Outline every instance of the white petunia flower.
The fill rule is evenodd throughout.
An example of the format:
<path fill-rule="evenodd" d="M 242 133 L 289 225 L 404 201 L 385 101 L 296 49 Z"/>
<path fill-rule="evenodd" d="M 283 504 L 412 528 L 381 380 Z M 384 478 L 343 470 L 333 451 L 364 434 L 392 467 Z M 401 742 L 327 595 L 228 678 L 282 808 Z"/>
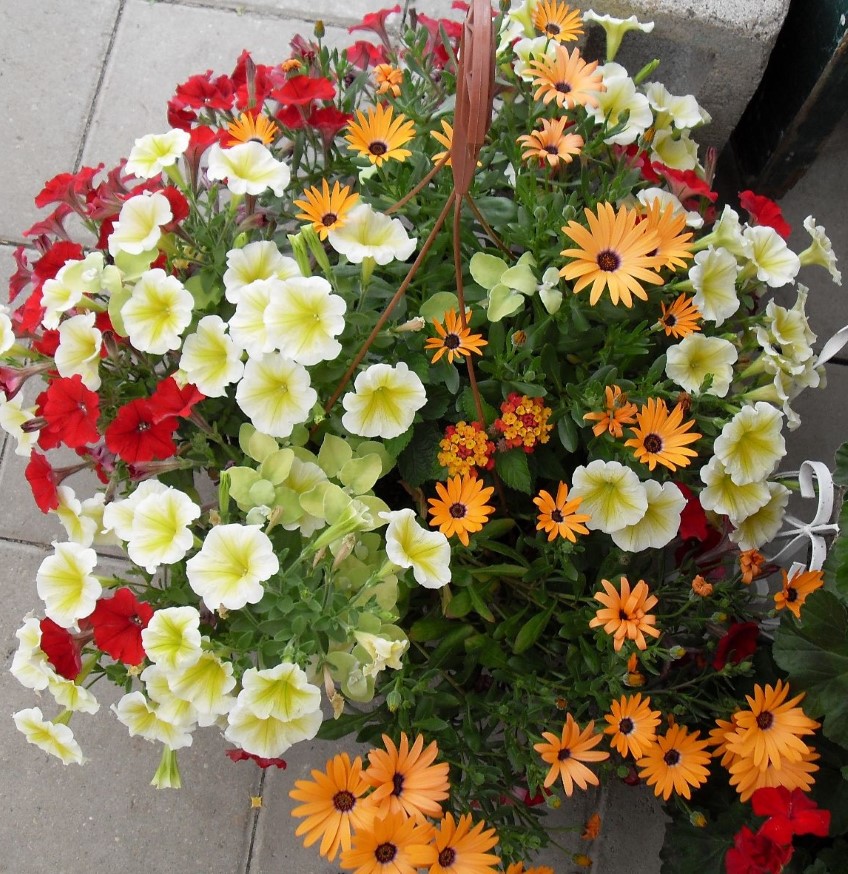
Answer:
<path fill-rule="evenodd" d="M 188 132 L 180 129 L 172 129 L 163 134 L 152 134 L 136 139 L 125 166 L 126 171 L 139 178 L 149 179 L 161 174 L 166 167 L 173 166 L 188 147 L 190 142 L 190 136 Z"/>
<path fill-rule="evenodd" d="M 78 619 L 89 616 L 102 592 L 101 582 L 92 573 L 97 563 L 97 555 L 94 550 L 72 542 L 63 543 L 53 542 L 54 553 L 43 560 L 36 574 L 37 592 L 44 602 L 46 615 L 60 626 L 67 628 L 75 624 Z"/>
<path fill-rule="evenodd" d="M 54 669 L 41 648 L 41 629 L 39 620 L 30 615 L 25 618 L 24 623 L 15 633 L 19 643 L 12 660 L 10 672 L 24 687 L 37 691 L 46 689 L 50 681 L 58 677 Z"/>
<path fill-rule="evenodd" d="M 276 350 L 265 321 L 265 312 L 271 300 L 272 291 L 282 286 L 282 281 L 276 278 L 256 280 L 240 289 L 235 312 L 229 321 L 229 333 L 234 342 L 241 348 L 246 350 L 252 359 Z"/>
<path fill-rule="evenodd" d="M 221 607 L 233 610 L 259 602 L 265 593 L 262 584 L 279 571 L 279 563 L 270 540 L 258 525 L 233 524 L 214 526 L 206 536 L 200 551 L 185 564 L 188 582 L 194 592 L 199 595 L 210 610 L 216 610 Z"/>
<path fill-rule="evenodd" d="M 747 257 L 750 249 L 750 242 L 745 238 L 742 225 L 740 222 L 738 213 L 729 206 L 725 205 L 721 214 L 714 224 L 711 232 L 706 239 L 717 249 L 725 249 L 738 258 Z"/>
<path fill-rule="evenodd" d="M 112 501 L 105 506 L 103 513 L 103 531 L 112 531 L 120 540 L 128 541 L 133 534 L 133 523 L 135 511 L 139 503 L 151 494 L 162 494 L 168 491 L 169 487 L 155 479 L 150 479 L 141 481 L 136 488 L 126 499 Z"/>
<path fill-rule="evenodd" d="M 715 322 L 718 327 L 739 309 L 740 304 L 735 285 L 739 269 L 736 259 L 731 252 L 724 249 L 716 249 L 711 246 L 706 250 L 695 254 L 694 264 L 689 271 L 689 277 L 695 290 L 693 302 L 705 319 Z"/>
<path fill-rule="evenodd" d="M 114 258 L 120 251 L 131 255 L 138 255 L 143 252 L 155 249 L 161 236 L 161 226 L 170 222 L 173 217 L 169 201 L 163 194 L 157 192 L 137 195 L 124 202 L 112 232 L 108 239 L 108 250 Z"/>
<path fill-rule="evenodd" d="M 804 219 L 803 225 L 812 238 L 810 246 L 798 255 L 802 266 L 815 265 L 821 266 L 828 270 L 834 283 L 841 286 L 842 282 L 841 272 L 837 268 L 837 260 L 833 250 L 831 241 L 827 235 L 824 226 L 817 226 L 816 221 L 811 215 Z"/>
<path fill-rule="evenodd" d="M 59 325 L 61 314 L 76 307 L 86 293 L 95 294 L 101 290 L 101 281 L 104 269 L 104 257 L 102 252 L 92 252 L 83 260 L 68 261 L 60 269 L 54 278 L 45 281 L 42 290 L 42 305 L 46 311 L 41 322 L 46 329 L 55 329 Z"/>
<path fill-rule="evenodd" d="M 634 82 L 627 74 L 625 69 L 617 64 L 609 63 L 597 69 L 602 75 L 606 91 L 597 93 L 598 106 L 586 106 L 586 111 L 599 125 L 605 122 L 609 128 L 617 126 L 627 115 L 627 120 L 623 129 L 615 134 L 605 138 L 604 142 L 608 144 L 628 145 L 632 143 L 653 124 L 653 116 L 647 98 L 636 90 Z"/>
<path fill-rule="evenodd" d="M 785 241 L 773 228 L 766 226 L 747 227 L 742 234 L 750 246 L 748 256 L 756 268 L 756 278 L 774 288 L 781 287 L 790 283 L 794 280 L 801 266 L 799 257 L 789 249 Z"/>
<path fill-rule="evenodd" d="M 14 346 L 16 339 L 8 308 L 4 304 L 0 303 L 0 355 L 2 355 Z"/>
<path fill-rule="evenodd" d="M 654 28 L 654 22 L 639 22 L 634 14 L 625 19 L 618 18 L 607 14 L 600 15 L 592 10 L 586 10 L 583 14 L 584 22 L 600 25 L 605 31 L 607 40 L 606 55 L 606 61 L 612 61 L 616 56 L 623 38 L 626 33 L 632 30 L 638 30 L 644 33 L 651 33 Z"/>
<path fill-rule="evenodd" d="M 425 389 L 421 379 L 402 361 L 395 366 L 381 363 L 372 365 L 358 374 L 354 383 L 354 392 L 345 394 L 342 403 L 346 411 L 342 418 L 342 424 L 350 432 L 359 436 L 389 439 L 404 433 L 412 424 L 416 411 L 423 407 L 427 400 Z"/>
<path fill-rule="evenodd" d="M 191 746 L 193 738 L 186 724 L 170 722 L 159 713 L 156 705 L 149 702 L 140 690 L 123 696 L 117 704 L 113 704 L 111 708 L 121 723 L 127 727 L 131 736 L 140 736 L 151 742 L 161 742 L 173 750 Z"/>
<path fill-rule="evenodd" d="M 28 741 L 48 753 L 60 759 L 65 764 L 74 763 L 82 765 L 83 761 L 82 751 L 74 738 L 72 730 L 64 724 L 58 724 L 45 720 L 40 708 L 28 708 L 16 712 L 13 716 L 16 727 L 21 731 Z"/>
<path fill-rule="evenodd" d="M 223 150 L 219 144 L 213 145 L 209 152 L 207 176 L 210 180 L 226 180 L 227 187 L 234 195 L 260 195 L 270 188 L 277 197 L 281 197 L 289 183 L 291 175 L 289 167 L 283 162 L 275 160 L 267 147 L 258 142 L 251 141 Z"/>
<path fill-rule="evenodd" d="M 169 680 L 181 677 L 182 671 L 172 669 L 166 670 L 156 664 L 150 664 L 143 671 L 140 678 L 143 683 L 147 697 L 156 704 L 156 712 L 163 719 L 171 723 L 194 727 L 198 722 L 198 712 L 191 702 L 174 694 L 169 684 Z M 211 654 L 203 652 L 201 658 Z"/>
<path fill-rule="evenodd" d="M 58 705 L 68 711 L 94 714 L 99 711 L 100 706 L 95 696 L 85 687 L 57 674 L 48 684 L 48 690 Z"/>
<path fill-rule="evenodd" d="M 76 497 L 74 490 L 68 486 L 62 485 L 57 488 L 59 502 L 57 508 L 53 510 L 67 533 L 68 539 L 85 547 L 91 546 L 98 530 L 97 521 L 84 513 L 83 504 Z"/>
<path fill-rule="evenodd" d="M 790 490 L 781 484 L 770 482 L 766 484 L 769 491 L 769 499 L 767 503 L 755 512 L 737 524 L 736 528 L 730 535 L 730 539 L 743 550 L 758 549 L 771 541 L 781 529 L 787 505 L 791 494 Z"/>
<path fill-rule="evenodd" d="M 245 366 L 243 377 L 236 390 L 236 400 L 241 410 L 248 416 L 255 427 L 264 434 L 276 437 L 288 437 L 296 424 L 305 422 L 317 400 L 317 393 L 311 386 L 308 372 L 303 366 L 277 353 L 272 353 L 249 359 Z"/>
<path fill-rule="evenodd" d="M 667 127 L 657 130 L 651 143 L 651 161 L 657 161 L 676 170 L 694 170 L 698 165 L 698 144 L 692 140 L 687 131 L 679 132 Z"/>
<path fill-rule="evenodd" d="M 190 606 L 163 608 L 155 611 L 148 625 L 141 631 L 142 643 L 146 656 L 166 671 L 170 671 L 183 669 L 196 662 L 202 655 L 201 640 L 199 629 L 200 615 L 196 608 Z"/>
<path fill-rule="evenodd" d="M 386 542 L 386 554 L 390 560 L 401 567 L 412 568 L 414 577 L 419 584 L 427 588 L 441 588 L 451 581 L 450 564 L 451 548 L 444 534 L 427 530 L 417 523 L 413 509 L 405 509 L 397 511 L 379 513 L 380 517 L 389 523 L 385 534 Z"/>
<path fill-rule="evenodd" d="M 692 95 L 677 96 L 670 94 L 661 82 L 651 82 L 645 89 L 647 98 L 653 110 L 661 117 L 665 114 L 676 129 L 690 129 L 710 121 L 709 114 L 698 105 L 696 98 Z M 660 121 L 660 126 L 665 122 Z"/>
<path fill-rule="evenodd" d="M 121 316 L 133 346 L 140 351 L 160 355 L 179 348 L 181 343 L 180 336 L 191 322 L 194 303 L 194 297 L 176 277 L 168 275 L 159 267 L 144 273 L 133 288 L 130 299 L 121 307 Z"/>
<path fill-rule="evenodd" d="M 390 668 L 394 670 L 400 670 L 403 666 L 401 659 L 409 646 L 409 640 L 394 640 L 367 632 L 355 631 L 354 635 L 358 644 L 366 651 L 371 660 L 370 664 L 366 665 L 363 670 L 364 677 L 375 677 L 378 673 L 386 668 Z"/>
<path fill-rule="evenodd" d="M 536 75 L 531 67 L 531 63 L 537 60 L 552 59 L 556 57 L 557 42 L 544 35 L 530 38 L 525 37 L 515 42 L 512 47 L 514 56 L 513 67 L 515 74 L 525 81 L 530 83 Z"/>
<path fill-rule="evenodd" d="M 232 249 L 227 254 L 227 268 L 223 277 L 226 299 L 232 303 L 238 304 L 242 291 L 258 280 L 278 279 L 283 280 L 293 278 L 301 275 L 296 262 L 293 258 L 283 255 L 273 241 L 259 241 L 250 243 L 240 249 Z"/>
<path fill-rule="evenodd" d="M 346 303 L 343 298 L 332 293 L 332 287 L 324 278 L 315 276 L 290 279 L 275 285 L 271 290 L 270 301 L 263 315 L 268 335 L 275 347 L 285 356 L 303 365 L 307 366 L 334 359 L 340 354 L 343 346 L 334 338 L 344 330 Z"/>
<path fill-rule="evenodd" d="M 700 471 L 700 476 L 705 485 L 699 496 L 700 503 L 704 509 L 728 516 L 732 523 L 735 524 L 753 514 L 765 505 L 771 499 L 766 481 L 753 482 L 738 486 L 731 478 L 718 457 L 714 456 Z"/>
<path fill-rule="evenodd" d="M 374 211 L 368 204 L 360 203 L 349 212 L 345 224 L 340 228 L 331 230 L 328 235 L 328 240 L 333 249 L 340 254 L 345 255 L 351 263 L 359 264 L 366 258 L 372 258 L 378 265 L 385 265 L 396 259 L 404 262 L 416 248 L 417 238 L 410 238 L 400 220 Z"/>
<path fill-rule="evenodd" d="M 705 393 L 721 397 L 726 396 L 733 378 L 733 366 L 739 355 L 734 345 L 727 340 L 717 337 L 707 337 L 700 333 L 692 333 L 683 338 L 679 343 L 670 347 L 667 351 L 666 375 L 687 392 L 697 394 L 706 377 L 711 374 L 713 378 L 712 383 Z"/>
<path fill-rule="evenodd" d="M 764 480 L 771 474 L 779 461 L 786 453 L 785 441 L 781 433 L 783 414 L 769 403 L 760 401 L 752 406 L 743 407 L 722 429 L 714 444 L 714 452 L 736 484 L 741 485 Z"/>
<path fill-rule="evenodd" d="M 222 397 L 226 395 L 226 387 L 242 378 L 244 367 L 241 358 L 242 349 L 228 336 L 226 323 L 216 314 L 201 319 L 194 333 L 186 337 L 183 343 L 180 366 L 190 380 L 206 397 Z"/>
<path fill-rule="evenodd" d="M 102 333 L 95 325 L 95 312 L 89 312 L 74 316 L 62 322 L 58 329 L 59 341 L 54 357 L 58 372 L 63 377 L 80 376 L 83 383 L 90 391 L 97 391 L 102 383 L 99 371 L 100 353 L 102 342 Z"/>
<path fill-rule="evenodd" d="M 149 495 L 138 503 L 134 509 L 132 529 L 127 544 L 127 551 L 133 562 L 146 569 L 152 575 L 161 564 L 172 564 L 181 560 L 192 546 L 193 535 L 189 525 L 201 515 L 201 509 L 184 492 L 175 488 L 169 488 L 163 492 Z"/>
<path fill-rule="evenodd" d="M 30 457 L 33 449 L 37 444 L 38 438 L 38 431 L 24 431 L 22 426 L 35 417 L 35 410 L 22 408 L 23 397 L 20 393 L 7 401 L 0 392 L 0 427 L 8 434 L 16 439 L 15 455 Z"/>
<path fill-rule="evenodd" d="M 233 675 L 233 666 L 231 662 L 223 661 L 212 652 L 204 652 L 199 660 L 185 669 L 171 673 L 167 678 L 170 691 L 178 698 L 190 703 L 199 716 L 201 724 L 211 724 L 216 718 L 229 712 L 235 704 L 236 697 L 230 694 L 237 683 Z"/>
<path fill-rule="evenodd" d="M 316 711 L 320 712 L 321 694 L 318 687 L 308 682 L 307 674 L 295 664 L 288 662 L 283 662 L 272 668 L 262 669 L 251 668 L 245 671 L 242 677 L 242 689 L 238 695 L 237 706 L 247 708 L 261 718 L 273 717 L 283 721 L 296 719 L 306 714 Z"/>
<path fill-rule="evenodd" d="M 658 549 L 664 547 L 676 537 L 680 526 L 680 519 L 687 500 L 676 484 L 668 482 L 661 484 L 653 480 L 643 482 L 647 497 L 647 508 L 642 518 L 636 523 L 614 531 L 610 535 L 616 546 L 625 551 L 636 552 L 651 548 Z"/>
<path fill-rule="evenodd" d="M 586 466 L 577 466 L 572 477 L 571 498 L 582 497 L 581 512 L 589 513 L 590 519 L 585 524 L 590 530 L 600 530 L 608 534 L 636 524 L 643 518 L 648 506 L 647 490 L 634 471 L 617 462 L 597 459 Z"/>
<path fill-rule="evenodd" d="M 320 709 L 306 713 L 293 719 L 282 720 L 272 716 L 262 718 L 248 707 L 236 706 L 228 713 L 228 723 L 224 734 L 225 738 L 251 754 L 267 758 L 275 758 L 280 756 L 297 742 L 314 739 L 323 721 L 323 716 Z"/>
<path fill-rule="evenodd" d="M 659 201 L 660 213 L 665 212 L 669 204 L 672 204 L 674 218 L 683 214 L 686 218 L 686 225 L 696 229 L 701 228 L 705 222 L 699 212 L 693 210 L 689 211 L 684 208 L 681 202 L 672 192 L 656 187 L 639 190 L 636 198 L 646 207 L 655 201 Z"/>

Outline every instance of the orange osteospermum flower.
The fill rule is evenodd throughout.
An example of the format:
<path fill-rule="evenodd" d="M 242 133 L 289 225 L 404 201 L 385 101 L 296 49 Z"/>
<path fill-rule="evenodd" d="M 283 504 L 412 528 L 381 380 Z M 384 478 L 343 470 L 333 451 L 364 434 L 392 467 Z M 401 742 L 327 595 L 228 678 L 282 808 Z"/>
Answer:
<path fill-rule="evenodd" d="M 684 212 L 675 213 L 673 204 L 668 203 L 664 207 L 658 198 L 647 205 L 643 219 L 650 229 L 656 232 L 659 244 L 653 254 L 658 267 L 665 267 L 672 270 L 679 267 L 685 269 L 687 265 L 686 261 L 694 258 L 691 249 L 692 231 L 684 232 L 686 227 L 686 216 Z"/>
<path fill-rule="evenodd" d="M 691 787 L 699 787 L 707 780 L 709 773 L 707 766 L 711 757 L 707 750 L 709 740 L 701 740 L 699 731 L 690 733 L 684 725 L 674 725 L 650 747 L 644 756 L 638 760 L 637 765 L 640 769 L 639 776 L 654 788 L 655 795 L 667 801 L 673 792 L 681 795 L 687 800 L 691 798 Z"/>
<path fill-rule="evenodd" d="M 255 115 L 244 111 L 237 119 L 227 124 L 227 128 L 230 135 L 227 145 L 232 146 L 252 141 L 259 142 L 267 146 L 272 143 L 278 132 L 278 127 L 273 121 L 260 114 Z"/>
<path fill-rule="evenodd" d="M 523 862 L 517 862 L 509 865 L 506 871 L 506 874 L 554 874 L 553 869 L 548 866 L 543 865 L 530 868 L 525 868 Z"/>
<path fill-rule="evenodd" d="M 705 598 L 710 597 L 713 593 L 714 589 L 713 585 L 706 581 L 703 576 L 697 574 L 691 583 L 691 588 L 694 594 L 700 597 Z"/>
<path fill-rule="evenodd" d="M 728 767 L 730 773 L 729 783 L 736 788 L 742 802 L 747 802 L 758 788 L 782 786 L 789 790 L 800 789 L 805 792 L 809 792 L 815 781 L 813 774 L 820 769 L 815 763 L 821 756 L 809 747 L 807 752 L 797 761 L 792 762 L 783 760 L 779 768 L 773 765 L 768 765 L 765 770 L 758 769 L 749 759 L 736 757 Z"/>
<path fill-rule="evenodd" d="M 428 874 L 495 874 L 495 867 L 500 861 L 499 856 L 487 852 L 499 842 L 495 829 L 484 829 L 485 823 L 481 821 L 472 827 L 472 818 L 470 814 L 462 815 L 456 821 L 451 813 L 447 813 L 436 829 L 432 844 L 428 845 L 422 866 L 429 866 Z"/>
<path fill-rule="evenodd" d="M 326 771 L 311 770 L 313 781 L 297 780 L 288 795 L 295 800 L 305 802 L 291 811 L 293 816 L 306 818 L 297 826 L 296 835 L 306 834 L 304 844 L 307 848 L 321 839 L 320 854 L 330 860 L 334 860 L 340 848 L 345 851 L 351 849 L 351 832 L 364 827 L 370 819 L 363 811 L 363 803 L 359 800 L 369 787 L 362 775 L 362 761 L 359 756 L 351 763 L 348 753 L 342 753 L 327 762 Z"/>
<path fill-rule="evenodd" d="M 640 687 L 644 685 L 646 680 L 644 674 L 638 670 L 639 664 L 638 654 L 634 652 L 629 657 L 627 663 L 627 671 L 625 680 L 626 684 L 632 687 Z"/>
<path fill-rule="evenodd" d="M 604 605 L 589 623 L 590 628 L 603 626 L 603 630 L 614 637 L 614 648 L 616 652 L 620 651 L 625 640 L 633 640 L 639 650 L 647 649 L 647 644 L 644 635 L 648 634 L 654 637 L 660 637 L 660 631 L 655 627 L 656 617 L 647 612 L 659 602 L 656 596 L 650 595 L 647 584 L 641 579 L 631 590 L 629 581 L 623 575 L 620 582 L 621 588 L 620 592 L 607 580 L 601 581 L 605 591 L 596 593 L 593 598 Z"/>
<path fill-rule="evenodd" d="M 540 100 L 546 105 L 553 101 L 561 108 L 573 108 L 578 105 L 597 107 L 599 104 L 597 94 L 606 90 L 602 74 L 597 72 L 598 61 L 588 63 L 583 60 L 577 48 L 570 52 L 558 43 L 555 48 L 555 55 L 532 60 L 527 69 L 534 77 L 532 85 L 538 86 L 533 99 Z"/>
<path fill-rule="evenodd" d="M 367 115 L 360 110 L 356 111 L 357 121 L 348 124 L 348 133 L 345 137 L 351 149 L 368 158 L 371 163 L 379 166 L 384 162 L 391 159 L 403 161 L 413 153 L 409 150 L 402 147 L 415 137 L 414 123 L 399 113 L 395 119 L 393 106 L 378 105 L 368 110 Z"/>
<path fill-rule="evenodd" d="M 606 431 L 616 438 L 621 438 L 623 434 L 622 425 L 635 423 L 635 417 L 638 409 L 635 404 L 627 402 L 627 395 L 616 385 L 605 387 L 606 407 L 604 411 L 586 413 L 583 418 L 591 421 L 596 420 L 597 424 L 593 426 L 593 432 L 595 436 L 599 436 Z"/>
<path fill-rule="evenodd" d="M 433 324 L 439 336 L 426 339 L 425 350 L 437 350 L 430 363 L 436 363 L 443 355 L 447 354 L 448 362 L 452 364 L 455 358 L 469 356 L 473 353 L 483 356 L 482 347 L 489 343 L 479 334 L 472 334 L 467 326 L 463 326 L 456 310 L 449 310 L 444 315 L 444 326 L 439 320 L 433 319 Z M 466 318 L 470 315 L 470 311 L 466 309 Z"/>
<path fill-rule="evenodd" d="M 374 79 L 377 86 L 376 94 L 385 94 L 390 93 L 395 97 L 399 96 L 401 91 L 401 85 L 403 81 L 403 70 L 394 67 L 390 64 L 386 63 L 382 63 L 375 66 L 374 71 Z"/>
<path fill-rule="evenodd" d="M 584 831 L 580 834 L 581 839 L 591 841 L 596 840 L 600 833 L 602 822 L 600 815 L 596 812 L 591 815 L 584 825 Z"/>
<path fill-rule="evenodd" d="M 598 777 L 582 762 L 599 762 L 609 758 L 609 753 L 604 751 L 595 751 L 591 749 L 601 742 L 603 735 L 594 733 L 594 721 L 590 721 L 585 729 L 581 732 L 579 725 L 569 713 L 560 737 L 548 731 L 542 733 L 547 742 L 534 743 L 534 749 L 540 753 L 542 760 L 551 765 L 543 786 L 548 787 L 561 777 L 566 795 L 571 797 L 575 785 L 584 790 L 590 785 L 599 785 Z"/>
<path fill-rule="evenodd" d="M 691 463 L 690 459 L 697 456 L 697 452 L 687 446 L 699 439 L 702 435 L 695 432 L 687 433 L 695 424 L 695 419 L 682 423 L 683 409 L 679 403 L 669 414 L 665 401 L 661 399 L 650 398 L 637 415 L 637 427 L 632 429 L 633 438 L 626 441 L 624 445 L 634 447 L 634 454 L 639 461 L 648 465 L 649 470 L 653 471 L 659 462 L 674 472 L 679 467 L 686 467 Z"/>
<path fill-rule="evenodd" d="M 789 579 L 786 570 L 781 569 L 783 581 L 782 590 L 774 595 L 775 605 L 777 611 L 787 608 L 800 620 L 801 606 L 805 603 L 807 596 L 824 585 L 823 574 L 822 570 L 797 572 Z"/>
<path fill-rule="evenodd" d="M 780 768 L 785 761 L 793 762 L 801 760 L 810 749 L 800 736 L 812 734 L 821 724 L 805 715 L 802 708 L 796 705 L 805 697 L 802 693 L 787 701 L 789 686 L 778 679 L 775 686 L 766 685 L 764 690 L 759 684 L 755 684 L 753 696 L 746 696 L 750 709 L 738 711 L 732 716 L 737 725 L 737 731 L 728 737 L 726 745 L 728 750 L 738 756 L 749 759 L 762 771 L 770 764 Z"/>
<path fill-rule="evenodd" d="M 702 330 L 698 322 L 702 318 L 702 314 L 685 294 L 681 294 L 667 307 L 664 301 L 660 302 L 662 313 L 658 323 L 663 327 L 666 336 L 671 336 L 677 339 L 681 339 L 691 334 Z"/>
<path fill-rule="evenodd" d="M 469 543 L 469 533 L 480 531 L 495 508 L 485 503 L 494 493 L 494 487 L 485 487 L 479 478 L 468 476 L 457 476 L 449 478 L 446 484 L 436 482 L 435 487 L 439 498 L 429 498 L 431 520 L 430 525 L 438 528 L 447 538 L 455 534 L 466 547 Z"/>
<path fill-rule="evenodd" d="M 765 563 L 766 559 L 757 549 L 752 549 L 740 552 L 739 560 L 743 583 L 749 584 L 755 579 L 760 576 L 761 569 Z"/>
<path fill-rule="evenodd" d="M 533 498 L 533 502 L 540 512 L 536 529 L 547 532 L 549 542 L 554 540 L 557 536 L 566 538 L 572 543 L 576 542 L 576 534 L 589 534 L 588 530 L 582 523 L 590 519 L 589 515 L 576 513 L 582 501 L 581 496 L 568 501 L 568 487 L 564 482 L 560 482 L 555 500 L 546 490 L 540 490 L 539 495 Z"/>
<path fill-rule="evenodd" d="M 434 740 L 424 749 L 424 738 L 420 734 L 410 746 L 406 733 L 402 733 L 398 748 L 387 735 L 382 735 L 386 750 L 374 749 L 369 754 L 369 768 L 363 772 L 365 780 L 375 789 L 368 799 L 369 806 L 376 808 L 378 813 L 387 809 L 393 814 L 397 813 L 419 819 L 426 816 L 441 817 L 442 811 L 440 802 L 448 797 L 450 785 L 448 774 L 450 766 L 446 763 L 433 763 L 438 754 L 438 746 Z"/>
<path fill-rule="evenodd" d="M 715 728 L 711 729 L 709 733 L 710 744 L 715 747 L 712 754 L 715 757 L 722 756 L 720 764 L 725 767 L 730 767 L 728 766 L 739 758 L 727 748 L 727 740 L 738 728 L 734 719 L 729 720 L 717 719 Z"/>
<path fill-rule="evenodd" d="M 639 759 L 656 739 L 656 729 L 661 720 L 661 712 L 650 709 L 651 699 L 646 696 L 643 700 L 640 693 L 630 696 L 623 696 L 618 700 L 611 703 L 611 713 L 604 716 L 609 725 L 603 731 L 611 736 L 611 744 L 623 757 L 629 754 L 635 759 Z"/>
<path fill-rule="evenodd" d="M 342 186 L 336 181 L 331 192 L 327 180 L 322 180 L 322 187 L 320 191 L 315 185 L 304 191 L 303 200 L 295 200 L 294 205 L 299 207 L 303 212 L 296 214 L 296 218 L 311 222 L 315 230 L 322 240 L 326 239 L 330 231 L 343 226 L 346 220 L 346 213 L 355 205 L 359 198 L 358 193 L 352 193 L 349 186 Z"/>
<path fill-rule="evenodd" d="M 534 27 L 550 39 L 560 42 L 575 41 L 583 32 L 581 14 L 579 10 L 572 10 L 567 4 L 561 3 L 556 0 L 540 0 L 536 8 L 533 18 Z"/>
<path fill-rule="evenodd" d="M 570 163 L 575 156 L 579 154 L 584 145 L 583 137 L 577 134 L 565 133 L 565 127 L 570 123 L 567 117 L 556 119 L 542 119 L 542 129 L 518 137 L 517 142 L 525 144 L 522 159 L 528 162 L 537 158 L 540 164 L 547 162 L 552 168 L 560 163 Z"/>
<path fill-rule="evenodd" d="M 577 293 L 591 283 L 590 304 L 595 306 L 605 289 L 609 291 L 612 304 L 617 305 L 620 301 L 628 308 L 632 307 L 632 296 L 646 301 L 648 296 L 642 283 L 660 285 L 665 282 L 656 271 L 653 255 L 658 243 L 658 235 L 641 220 L 638 212 L 623 206 L 616 212 L 612 204 L 606 202 L 598 204 L 596 213 L 586 207 L 584 211 L 589 228 L 571 220 L 562 230 L 577 246 L 561 251 L 562 256 L 575 259 L 560 269 L 560 275 L 569 280 L 576 280 L 573 291 Z"/>
<path fill-rule="evenodd" d="M 353 869 L 354 874 L 416 874 L 423 863 L 428 843 L 432 835 L 432 827 L 407 816 L 401 811 L 389 811 L 383 816 L 374 816 L 369 827 L 356 832 L 352 842 L 352 848 L 343 852 L 341 863 L 343 867 Z"/>

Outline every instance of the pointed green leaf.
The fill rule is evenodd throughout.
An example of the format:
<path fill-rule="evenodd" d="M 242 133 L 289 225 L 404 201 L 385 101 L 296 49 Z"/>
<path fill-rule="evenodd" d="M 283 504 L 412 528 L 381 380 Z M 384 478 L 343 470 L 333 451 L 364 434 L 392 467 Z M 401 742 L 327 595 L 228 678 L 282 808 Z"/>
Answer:
<path fill-rule="evenodd" d="M 526 453 L 519 449 L 513 449 L 503 453 L 499 453 L 496 457 L 496 469 L 505 485 L 518 491 L 528 494 L 532 493 L 531 477 Z"/>

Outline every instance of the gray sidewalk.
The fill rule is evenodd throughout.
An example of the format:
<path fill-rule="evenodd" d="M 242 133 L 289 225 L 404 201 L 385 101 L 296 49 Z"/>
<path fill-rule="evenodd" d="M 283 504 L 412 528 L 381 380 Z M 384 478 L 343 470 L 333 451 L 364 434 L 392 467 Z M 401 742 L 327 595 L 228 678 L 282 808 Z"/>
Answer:
<path fill-rule="evenodd" d="M 10 713 L 40 703 L 7 672 L 23 615 L 38 608 L 34 573 L 62 529 L 34 507 L 23 473 L 24 465 L 7 439 L 0 454 L 0 586 L 4 606 L 0 619 L 0 872 L 74 874 L 122 871 L 132 874 L 289 874 L 335 874 L 339 869 L 300 845 L 287 794 L 295 780 L 320 767 L 337 749 L 336 744 L 304 743 L 291 750 L 288 770 L 261 773 L 250 763 L 233 764 L 223 753 L 228 745 L 210 729 L 196 732 L 194 747 L 179 754 L 184 786 L 179 793 L 150 787 L 160 750 L 143 740 L 131 739 L 107 708 L 117 697 L 97 688 L 102 710 L 95 716 L 75 716 L 73 729 L 89 761 L 84 767 L 64 766 L 28 744 L 15 728 Z M 329 44 L 347 45 L 352 40 L 343 27 L 382 4 L 377 0 L 313 1 L 211 0 L 0 0 L 0 105 L 4 110 L 5 130 L 0 190 L 0 293 L 5 297 L 8 277 L 14 272 L 13 249 L 25 241 L 20 232 L 40 216 L 31 201 L 47 178 L 103 161 L 108 167 L 128 151 L 137 136 L 166 130 L 165 106 L 177 83 L 208 69 L 229 73 L 241 49 L 248 48 L 260 64 L 282 60 L 295 33 L 311 34 L 313 24 L 297 17 L 297 8 L 325 17 Z M 604 820 L 603 837 L 592 850 L 595 874 L 657 874 L 663 825 L 652 796 L 619 784 L 604 798 L 589 794 L 575 798 L 557 814 L 560 825 L 579 826 L 597 809 Z M 783 202 L 787 217 L 796 230 L 791 243 L 796 252 L 806 246 L 802 220 L 812 213 L 828 231 L 848 270 L 848 229 L 843 210 L 848 198 L 848 176 L 842 167 L 848 148 L 848 125 L 843 124 L 807 177 Z M 848 368 L 828 364 L 829 389 L 805 394 L 797 406 L 805 425 L 791 436 L 790 470 L 806 457 L 831 461 L 834 449 L 848 436 Z M 825 272 L 810 268 L 800 279 L 811 285 L 808 309 L 821 342 L 848 321 L 848 289 L 834 288 Z M 570 852 L 587 852 L 574 830 L 563 833 L 568 852 L 553 850 L 540 859 L 560 874 L 579 870 L 570 861 Z M 432 16 L 448 13 L 450 0 L 425 0 L 418 5 Z M 632 850 L 632 835 L 640 835 L 638 858 Z M 262 796 L 262 807 L 252 808 L 251 797 Z"/>

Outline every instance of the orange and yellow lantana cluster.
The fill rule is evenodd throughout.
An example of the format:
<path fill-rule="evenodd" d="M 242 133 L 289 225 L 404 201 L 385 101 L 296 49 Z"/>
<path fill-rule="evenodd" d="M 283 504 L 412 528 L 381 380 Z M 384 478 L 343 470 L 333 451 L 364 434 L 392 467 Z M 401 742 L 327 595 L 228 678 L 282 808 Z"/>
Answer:
<path fill-rule="evenodd" d="M 468 423 L 461 421 L 454 425 L 447 426 L 444 438 L 440 441 L 439 464 L 447 468 L 449 476 L 457 476 L 476 475 L 477 467 L 489 470 L 494 467 L 495 444 L 489 439 L 485 429 L 479 422 Z"/>
<path fill-rule="evenodd" d="M 521 448 L 528 454 L 534 451 L 537 444 L 548 442 L 552 425 L 547 423 L 552 412 L 550 408 L 545 406 L 542 397 L 531 398 L 512 392 L 501 405 L 501 417 L 495 420 L 494 426 L 501 432 L 508 448 Z"/>

